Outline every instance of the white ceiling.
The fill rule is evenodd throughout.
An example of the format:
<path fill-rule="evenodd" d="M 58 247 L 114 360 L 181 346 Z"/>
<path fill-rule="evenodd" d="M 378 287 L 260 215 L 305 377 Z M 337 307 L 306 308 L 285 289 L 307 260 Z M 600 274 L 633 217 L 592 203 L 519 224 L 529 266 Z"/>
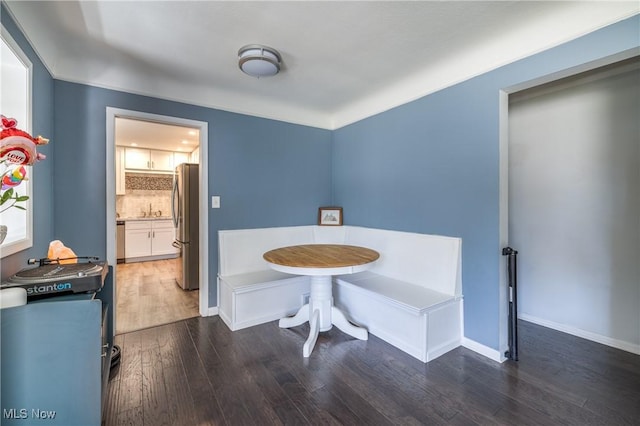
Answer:
<path fill-rule="evenodd" d="M 161 150 L 174 151 L 180 151 L 190 153 L 199 146 L 199 130 L 191 128 L 173 125 L 116 117 L 115 122 L 115 141 L 116 145 L 129 147 L 150 148 Z"/>
<path fill-rule="evenodd" d="M 335 129 L 569 40 L 638 13 L 640 9 L 638 1 L 492 1 L 382 1 L 372 2 L 350 1 L 293 2 L 207 1 L 6 1 L 7 5 L 51 74 L 59 79 L 329 129 Z M 237 67 L 237 50 L 244 45 L 257 43 L 277 48 L 283 57 L 283 71 L 274 77 L 257 79 L 244 75 Z"/>

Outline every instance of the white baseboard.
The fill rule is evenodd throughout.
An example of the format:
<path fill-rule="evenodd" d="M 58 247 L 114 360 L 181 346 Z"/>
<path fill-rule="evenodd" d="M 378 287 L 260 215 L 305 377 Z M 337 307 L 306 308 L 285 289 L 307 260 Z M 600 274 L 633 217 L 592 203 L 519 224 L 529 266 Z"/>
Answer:
<path fill-rule="evenodd" d="M 523 320 L 559 331 L 602 344 L 629 352 L 640 355 L 640 345 L 629 342 L 619 340 L 606 336 L 583 330 L 571 326 L 550 321 L 526 314 L 519 314 L 518 318 Z"/>
<path fill-rule="evenodd" d="M 203 316 L 211 316 L 218 315 L 218 307 L 216 306 L 214 307 L 209 307 L 206 312 L 206 315 Z"/>
<path fill-rule="evenodd" d="M 499 351 L 479 343 L 466 337 L 463 337 L 461 343 L 462 346 L 488 358 L 499 363 L 503 363 L 506 359 L 503 354 Z"/>

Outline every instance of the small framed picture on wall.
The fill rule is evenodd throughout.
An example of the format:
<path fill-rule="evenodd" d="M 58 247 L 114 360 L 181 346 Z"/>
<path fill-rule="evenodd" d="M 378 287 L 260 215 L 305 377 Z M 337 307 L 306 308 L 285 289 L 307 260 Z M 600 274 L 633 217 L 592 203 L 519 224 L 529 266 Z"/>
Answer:
<path fill-rule="evenodd" d="M 343 211 L 342 207 L 320 207 L 318 213 L 318 225 L 335 226 L 341 226 L 343 223 Z"/>

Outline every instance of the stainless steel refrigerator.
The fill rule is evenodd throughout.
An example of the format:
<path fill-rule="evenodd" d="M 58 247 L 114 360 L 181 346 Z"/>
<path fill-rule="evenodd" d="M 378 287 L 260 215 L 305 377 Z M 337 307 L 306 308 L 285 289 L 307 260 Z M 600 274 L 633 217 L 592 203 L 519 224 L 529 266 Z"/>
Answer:
<path fill-rule="evenodd" d="M 176 283 L 186 290 L 199 289 L 199 181 L 198 164 L 184 163 L 176 166 L 172 194 L 172 216 L 174 225 L 176 229 L 174 247 L 180 249 L 180 254 L 176 262 Z"/>

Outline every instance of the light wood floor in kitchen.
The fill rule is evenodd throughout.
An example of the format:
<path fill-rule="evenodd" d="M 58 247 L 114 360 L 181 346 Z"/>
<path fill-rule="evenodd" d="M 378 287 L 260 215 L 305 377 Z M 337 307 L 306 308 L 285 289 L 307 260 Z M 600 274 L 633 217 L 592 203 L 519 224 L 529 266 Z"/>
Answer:
<path fill-rule="evenodd" d="M 199 290 L 184 291 L 176 283 L 174 277 L 174 266 L 176 259 L 120 264 L 116 265 L 116 335 L 194 317 L 199 315 Z"/>

